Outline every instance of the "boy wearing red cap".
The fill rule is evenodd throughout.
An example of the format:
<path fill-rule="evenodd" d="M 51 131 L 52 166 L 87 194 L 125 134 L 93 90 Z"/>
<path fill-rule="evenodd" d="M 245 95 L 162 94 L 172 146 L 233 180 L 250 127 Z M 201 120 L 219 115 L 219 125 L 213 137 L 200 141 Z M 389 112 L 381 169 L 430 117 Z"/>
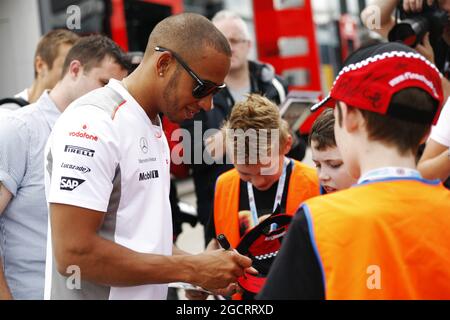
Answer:
<path fill-rule="evenodd" d="M 359 179 L 358 184 L 347 190 L 307 200 L 299 210 L 291 225 L 282 247 L 272 267 L 266 284 L 259 297 L 263 299 L 450 299 L 450 234 L 450 193 L 440 182 L 423 179 L 416 169 L 415 156 L 419 144 L 425 140 L 431 125 L 436 122 L 443 102 L 442 86 L 437 68 L 411 48 L 396 43 L 385 43 L 358 50 L 348 60 L 336 80 L 329 96 L 313 108 L 324 106 L 335 107 L 335 137 L 345 165 L 352 176 Z"/>

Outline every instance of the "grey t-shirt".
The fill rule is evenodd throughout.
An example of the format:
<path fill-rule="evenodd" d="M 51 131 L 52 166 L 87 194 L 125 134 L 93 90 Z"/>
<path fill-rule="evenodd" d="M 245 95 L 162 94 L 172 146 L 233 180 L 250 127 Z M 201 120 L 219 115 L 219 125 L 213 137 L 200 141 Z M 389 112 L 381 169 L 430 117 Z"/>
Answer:
<path fill-rule="evenodd" d="M 47 139 L 56 120 L 61 114 L 46 92 L 44 92 L 37 102 L 12 112 L 0 114 L 0 181 L 14 196 L 0 217 L 0 246 L 5 276 L 8 284 L 15 299 L 44 299 L 44 282 L 48 210 L 45 196 L 44 177 L 44 151 Z"/>
<path fill-rule="evenodd" d="M 250 86 L 249 86 L 235 90 L 233 90 L 229 88 L 230 93 L 232 96 L 235 102 L 235 103 L 243 101 L 246 99 L 246 94 L 249 94 L 250 92 Z"/>

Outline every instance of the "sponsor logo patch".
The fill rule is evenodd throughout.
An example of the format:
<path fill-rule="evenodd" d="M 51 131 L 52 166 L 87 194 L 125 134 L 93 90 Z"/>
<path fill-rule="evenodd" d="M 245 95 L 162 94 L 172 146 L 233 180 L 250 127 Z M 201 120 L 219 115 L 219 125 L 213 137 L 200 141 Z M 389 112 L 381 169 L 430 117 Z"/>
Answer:
<path fill-rule="evenodd" d="M 89 133 L 82 131 L 75 132 L 75 131 L 73 132 L 69 132 L 69 136 L 73 137 L 77 137 L 82 138 L 93 141 L 98 141 L 98 136 L 89 134 Z M 88 128 L 87 125 L 83 125 L 82 128 L 84 130 L 86 130 Z"/>
<path fill-rule="evenodd" d="M 157 159 L 156 157 L 151 157 L 143 159 L 138 159 L 138 162 L 141 164 L 150 162 L 154 162 L 158 160 Z"/>
<path fill-rule="evenodd" d="M 149 148 L 148 146 L 148 142 L 146 138 L 142 137 L 140 140 L 139 144 L 142 152 L 145 154 L 147 153 Z"/>
<path fill-rule="evenodd" d="M 85 182 L 85 180 L 71 177 L 67 177 L 63 176 L 61 178 L 60 186 L 60 190 L 72 191 L 78 187 L 80 185 Z"/>
<path fill-rule="evenodd" d="M 89 167 L 85 166 L 80 166 L 71 164 L 63 163 L 61 164 L 61 168 L 63 168 L 77 171 L 81 172 L 85 174 L 90 172 L 92 170 Z"/>
<path fill-rule="evenodd" d="M 94 157 L 95 151 L 96 150 L 93 150 L 77 146 L 70 145 L 66 145 L 64 151 L 64 152 L 73 153 L 89 157 Z"/>
<path fill-rule="evenodd" d="M 151 170 L 153 171 L 141 172 L 139 175 L 139 181 L 144 181 L 152 179 L 156 179 L 159 178 L 159 174 L 158 170 Z"/>

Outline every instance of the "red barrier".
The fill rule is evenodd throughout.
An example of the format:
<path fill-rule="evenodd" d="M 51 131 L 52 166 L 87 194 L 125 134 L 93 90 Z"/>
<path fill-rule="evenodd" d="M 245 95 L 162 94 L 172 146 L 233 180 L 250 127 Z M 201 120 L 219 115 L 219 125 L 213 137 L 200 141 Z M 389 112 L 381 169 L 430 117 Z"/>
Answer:
<path fill-rule="evenodd" d="M 289 82 L 292 89 L 317 91 L 321 91 L 320 70 L 320 65 L 315 33 L 315 28 L 310 0 L 288 1 L 264 0 L 253 1 L 256 38 L 259 60 L 272 64 L 277 72 L 285 77 Z M 291 5 L 284 4 L 289 2 Z"/>

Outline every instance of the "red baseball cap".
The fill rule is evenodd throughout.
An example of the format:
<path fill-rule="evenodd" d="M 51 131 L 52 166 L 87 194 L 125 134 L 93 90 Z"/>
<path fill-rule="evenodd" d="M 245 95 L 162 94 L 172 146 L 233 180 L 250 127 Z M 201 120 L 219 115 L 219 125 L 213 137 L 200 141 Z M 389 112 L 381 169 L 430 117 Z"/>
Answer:
<path fill-rule="evenodd" d="M 436 124 L 443 103 L 444 97 L 441 79 L 441 75 L 436 67 L 414 49 L 400 43 L 389 42 L 370 46 L 356 51 L 346 60 L 343 68 L 338 75 L 328 96 L 310 108 L 312 112 L 323 106 L 334 107 L 337 101 L 341 101 L 353 107 L 409 121 L 430 124 Z M 432 112 L 417 110 L 406 104 L 390 104 L 393 95 L 401 90 L 412 87 L 418 88 L 426 91 L 436 102 L 436 109 Z"/>

